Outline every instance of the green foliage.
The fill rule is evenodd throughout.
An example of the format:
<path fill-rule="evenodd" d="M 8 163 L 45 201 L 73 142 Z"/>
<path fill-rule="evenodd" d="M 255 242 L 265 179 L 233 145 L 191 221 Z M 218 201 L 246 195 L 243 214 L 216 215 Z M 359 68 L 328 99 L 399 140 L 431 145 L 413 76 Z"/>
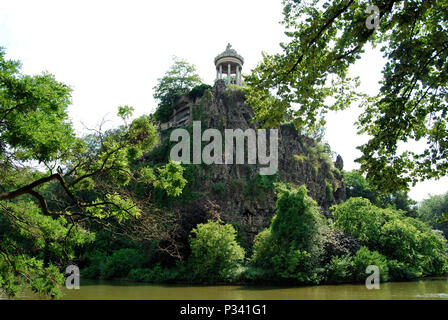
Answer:
<path fill-rule="evenodd" d="M 297 154 L 293 156 L 295 160 L 300 161 L 302 163 L 308 159 L 309 158 L 305 155 L 299 155 Z"/>
<path fill-rule="evenodd" d="M 272 268 L 272 258 L 277 254 L 280 249 L 278 242 L 273 239 L 271 228 L 262 231 L 255 236 L 254 241 L 253 250 L 253 254 L 251 258 L 251 262 L 257 267 L 268 270 Z"/>
<path fill-rule="evenodd" d="M 48 74 L 29 76 L 20 74 L 20 62 L 4 60 L 4 51 L 0 50 L 0 231 L 0 251 L 2 266 L 0 272 L 0 288 L 9 294 L 15 294 L 26 286 L 38 292 L 57 295 L 65 266 L 76 262 L 83 246 L 93 240 L 94 234 L 87 231 L 93 221 L 104 219 L 121 223 L 130 218 L 134 219 L 141 214 L 142 205 L 126 189 L 149 177 L 140 177 L 140 171 L 133 169 L 133 163 L 156 144 L 158 139 L 157 130 L 150 115 L 138 117 L 128 124 L 127 120 L 131 117 L 133 108 L 129 106 L 119 106 L 118 115 L 126 122 L 119 128 L 89 135 L 84 138 L 76 138 L 68 119 L 67 108 L 70 101 L 70 88 L 56 81 L 54 77 Z M 39 165 L 39 171 L 28 167 L 31 162 Z"/>
<path fill-rule="evenodd" d="M 422 272 L 402 262 L 400 262 L 396 260 L 388 260 L 388 270 L 390 280 L 395 281 L 399 281 L 416 279 L 422 276 Z"/>
<path fill-rule="evenodd" d="M 141 268 L 144 262 L 145 262 L 143 256 L 139 251 L 135 249 L 125 248 L 114 252 L 111 256 L 107 258 L 106 263 L 103 270 L 101 270 L 101 277 L 105 279 L 119 278 L 123 278 L 127 276 L 131 270 Z"/>
<path fill-rule="evenodd" d="M 74 258 L 76 250 L 94 239 L 94 235 L 79 227 L 73 228 L 70 233 L 70 225 L 65 217 L 54 218 L 47 216 L 42 216 L 39 209 L 33 202 L 22 201 L 15 203 L 11 202 L 1 207 L 5 215 L 0 215 L 0 286 L 7 295 L 13 296 L 19 294 L 24 287 L 28 287 L 33 291 L 40 294 L 50 295 L 55 298 L 60 296 L 60 287 L 64 282 L 63 274 L 59 271 L 59 266 L 64 265 L 64 261 Z"/>
<path fill-rule="evenodd" d="M 276 277 L 275 272 L 271 269 L 267 269 L 259 267 L 256 267 L 252 265 L 249 265 L 243 269 L 240 275 L 239 280 L 246 283 L 253 284 L 269 284 L 275 281 Z"/>
<path fill-rule="evenodd" d="M 201 85 L 200 77 L 197 75 L 195 66 L 190 64 L 186 61 L 173 56 L 173 64 L 170 68 L 165 74 L 162 78 L 158 79 L 158 84 L 154 88 L 154 98 L 163 102 L 170 101 L 170 95 L 173 94 L 185 93 L 187 92 L 196 86 Z"/>
<path fill-rule="evenodd" d="M 358 171 L 352 170 L 353 171 L 344 172 L 344 181 L 346 184 L 346 191 L 347 199 L 354 197 L 359 197 L 364 198 L 370 200 L 370 202 L 377 203 L 378 193 Z"/>
<path fill-rule="evenodd" d="M 434 195 L 429 198 L 424 200 L 420 205 L 418 209 L 418 216 L 422 221 L 426 222 L 434 228 L 443 231 L 446 238 L 448 235 L 448 222 L 444 218 L 448 213 L 448 192 L 442 195 Z"/>
<path fill-rule="evenodd" d="M 317 204 L 312 198 L 307 195 L 307 190 L 305 186 L 297 188 L 292 188 L 286 185 L 280 185 L 278 188 L 278 199 L 276 205 L 277 210 L 275 215 L 272 220 L 271 227 L 273 237 L 277 241 L 287 250 L 292 245 L 310 252 L 314 250 L 314 246 L 320 244 L 320 227 L 323 227 L 324 223 Z"/>
<path fill-rule="evenodd" d="M 103 271 L 106 268 L 107 254 L 105 251 L 98 249 L 92 249 L 94 250 L 89 250 L 85 252 L 84 257 L 88 262 L 88 266 L 82 269 L 81 270 L 81 274 L 87 279 L 100 279 Z"/>
<path fill-rule="evenodd" d="M 205 96 L 201 98 L 198 103 L 195 104 L 192 109 L 192 117 L 193 121 L 203 121 L 206 115 L 206 111 L 204 106 Z"/>
<path fill-rule="evenodd" d="M 380 192 L 366 180 L 360 172 L 356 170 L 353 170 L 349 172 L 344 172 L 344 180 L 346 184 L 346 189 L 347 199 L 354 197 L 360 197 L 368 199 L 375 205 L 384 208 L 389 207 L 406 211 L 406 214 L 412 217 L 416 217 L 416 202 L 409 197 L 406 191 L 396 191 L 390 194 L 385 194 Z"/>
<path fill-rule="evenodd" d="M 154 119 L 163 123 L 166 122 L 168 122 L 173 112 L 173 108 L 172 104 L 164 103 L 166 104 L 160 104 L 156 110 L 154 114 Z M 172 97 L 173 103 L 177 100 L 178 97 Z"/>
<path fill-rule="evenodd" d="M 196 86 L 192 89 L 191 90 L 188 95 L 192 98 L 199 98 L 203 96 L 205 91 L 206 91 L 212 88 L 210 85 L 205 84 L 201 84 L 201 85 Z"/>
<path fill-rule="evenodd" d="M 371 251 L 366 247 L 361 247 L 356 253 L 353 258 L 353 275 L 355 280 L 360 281 L 365 281 L 366 277 L 366 269 L 369 265 L 373 265 L 379 267 L 380 277 L 381 281 L 387 281 L 389 276 L 388 273 L 388 265 L 386 257 L 382 255 L 376 251 Z"/>
<path fill-rule="evenodd" d="M 243 188 L 243 193 L 246 197 L 251 198 L 259 198 L 263 197 L 268 190 L 273 190 L 275 185 L 274 185 L 278 178 L 278 174 L 270 175 L 261 175 L 257 173 L 256 175 L 252 177 L 248 176 L 248 178 Z"/>
<path fill-rule="evenodd" d="M 448 32 L 443 26 L 448 22 L 448 5 L 446 1 L 440 0 L 422 2 L 416 0 L 407 2 L 405 6 L 394 6 L 382 19 L 380 40 L 388 41 L 388 45 L 383 47 L 384 56 L 388 61 L 383 70 L 382 86 L 378 95 L 368 103 L 358 122 L 361 133 L 366 133 L 373 138 L 359 148 L 363 154 L 358 161 L 361 165 L 361 170 L 367 173 L 367 177 L 374 185 L 383 190 L 390 191 L 407 188 L 409 183 L 414 184 L 419 181 L 445 176 L 448 171 L 448 157 L 446 153 L 448 132 L 447 119 L 447 94 L 448 79 L 442 70 L 448 68 L 448 52 L 446 44 L 448 40 Z M 415 141 L 425 142 L 425 149 L 420 152 L 407 148 L 400 152 L 403 141 L 412 146 Z"/>
<path fill-rule="evenodd" d="M 117 193 L 105 195 L 105 201 L 98 199 L 91 204 L 93 205 L 85 209 L 91 215 L 89 216 L 102 219 L 109 218 L 113 218 L 120 222 L 127 218 L 134 217 L 138 217 L 142 214 L 140 208 L 136 206 L 134 202 L 131 199 L 122 197 Z"/>
<path fill-rule="evenodd" d="M 330 261 L 325 267 L 325 277 L 327 282 L 332 283 L 338 283 L 350 281 L 353 277 L 352 272 L 352 257 L 349 255 L 345 255 L 340 257 L 336 256 L 333 256 Z"/>
<path fill-rule="evenodd" d="M 154 92 L 154 98 L 159 101 L 159 106 L 154 115 L 156 120 L 163 122 L 167 121 L 172 112 L 172 107 L 180 95 L 187 93 L 196 86 L 201 85 L 201 80 L 196 71 L 195 66 L 190 64 L 184 60 L 174 57 L 173 60 L 173 64 L 163 77 L 159 79 L 157 85 L 153 88 Z"/>
<path fill-rule="evenodd" d="M 389 257 L 397 260 L 401 262 L 415 264 L 416 259 L 420 260 L 424 257 L 419 257 L 418 253 L 421 240 L 419 239 L 420 233 L 418 229 L 410 223 L 403 219 L 394 219 L 388 221 L 383 224 L 380 230 L 380 244 L 383 252 Z"/>
<path fill-rule="evenodd" d="M 2 259 L 0 259 L 0 286 L 8 296 L 15 296 L 19 294 L 22 287 L 29 287 L 34 293 L 43 294 L 56 298 L 60 297 L 61 295 L 59 288 L 64 282 L 64 278 L 57 267 L 51 264 L 47 265 L 43 261 L 27 255 L 19 256 L 7 257 L 6 258 L 2 252 Z"/>
<path fill-rule="evenodd" d="M 304 250 L 296 249 L 295 245 L 291 245 L 290 250 L 285 252 L 283 251 L 273 257 L 272 256 L 272 261 L 274 269 L 279 277 L 289 279 L 293 279 L 301 283 L 317 283 L 318 281 L 317 275 L 315 267 L 316 267 L 312 262 L 311 258 L 311 254 Z"/>
<path fill-rule="evenodd" d="M 306 187 L 302 186 L 296 189 L 281 184 L 278 188 L 277 210 L 269 228 L 263 231 L 256 236 L 254 242 L 253 254 L 251 260 L 255 267 L 274 270 L 277 279 L 289 279 L 301 283 L 317 283 L 320 279 L 319 273 L 321 272 L 319 265 L 322 252 L 322 244 L 323 238 L 321 233 L 324 227 L 324 224 L 316 202 L 307 195 Z"/>
<path fill-rule="evenodd" d="M 124 120 L 129 119 L 132 115 L 134 111 L 134 108 L 130 106 L 119 106 L 118 109 L 118 116 Z"/>
<path fill-rule="evenodd" d="M 185 204 L 197 199 L 199 197 L 199 193 L 196 190 L 200 187 L 202 178 L 199 175 L 198 169 L 196 165 L 191 164 L 189 165 L 182 165 L 182 178 L 178 177 L 179 179 L 184 180 L 185 184 L 180 194 L 172 193 L 168 194 L 166 190 L 158 187 L 160 183 L 156 183 L 154 188 L 152 192 L 152 201 L 159 207 L 169 207 L 173 205 L 181 203 Z"/>
<path fill-rule="evenodd" d="M 371 250 L 377 250 L 388 258 L 403 263 L 416 271 L 416 274 L 422 273 L 424 275 L 443 275 L 447 270 L 448 264 L 445 244 L 446 240 L 439 234 L 433 231 L 424 223 L 414 218 L 406 217 L 399 211 L 391 209 L 382 209 L 371 204 L 369 200 L 360 198 L 350 198 L 345 202 L 334 207 L 335 226 L 341 230 L 350 233 L 356 237 Z"/>
<path fill-rule="evenodd" d="M 236 241 L 236 232 L 232 225 L 223 223 L 210 221 L 205 224 L 199 224 L 196 228 L 192 230 L 189 241 L 191 250 L 191 254 L 189 259 L 189 263 L 195 276 L 199 281 L 208 282 L 213 282 L 227 280 L 231 279 L 234 271 L 244 258 L 245 252 Z"/>
<path fill-rule="evenodd" d="M 6 164 L 7 161 L 21 161 L 26 160 L 51 161 L 66 155 L 73 145 L 75 140 L 71 124 L 68 118 L 67 109 L 71 99 L 71 89 L 66 85 L 55 80 L 54 76 L 45 73 L 40 75 L 31 76 L 20 74 L 21 65 L 18 61 L 6 60 L 4 50 L 0 47 L 0 165 Z M 8 158 L 3 158 L 7 149 L 8 153 Z"/>
<path fill-rule="evenodd" d="M 381 209 L 371 204 L 368 199 L 360 198 L 351 198 L 344 202 L 334 207 L 333 214 L 335 218 L 335 226 L 340 229 L 353 235 L 364 243 L 368 244 L 372 248 L 379 245 L 379 240 L 381 227 L 386 221 L 388 215 L 393 214 L 392 212 Z"/>
<path fill-rule="evenodd" d="M 322 0 L 307 2 L 300 0 L 285 0 L 284 5 L 284 17 L 283 24 L 290 41 L 281 44 L 283 52 L 271 55 L 264 53 L 261 63 L 245 78 L 247 85 L 247 102 L 254 107 L 256 121 L 266 127 L 276 127 L 288 116 L 292 118 L 296 127 L 311 132 L 325 123 L 325 116 L 328 111 L 342 110 L 350 106 L 357 97 L 364 96 L 363 109 L 357 122 L 360 133 L 365 133 L 372 137 L 368 142 L 360 147 L 362 155 L 358 160 L 363 172 L 367 172 L 367 178 L 378 189 L 389 192 L 408 188 L 408 184 L 421 180 L 444 176 L 448 171 L 448 154 L 443 151 L 447 148 L 447 88 L 448 80 L 443 71 L 448 67 L 448 51 L 446 47 L 448 33 L 444 27 L 448 19 L 448 6 L 444 0 L 424 1 L 414 0 L 403 2 L 398 0 L 386 1 L 376 1 L 381 17 L 377 28 L 367 28 L 366 23 L 370 15 L 365 9 L 373 3 L 368 0 L 347 1 L 343 0 L 330 1 Z M 386 63 L 382 71 L 383 77 L 379 94 L 375 97 L 368 97 L 357 90 L 360 81 L 348 77 L 348 70 L 361 56 L 367 44 L 375 45 L 380 44 Z M 401 142 L 427 141 L 426 148 L 420 153 L 409 151 L 399 152 Z"/>
<path fill-rule="evenodd" d="M 172 196 L 176 197 L 180 195 L 187 182 L 187 181 L 183 176 L 184 169 L 181 164 L 173 161 L 171 161 L 161 168 L 158 168 L 159 174 L 159 178 L 154 182 L 154 186 L 161 189 L 165 190 L 168 196 Z"/>

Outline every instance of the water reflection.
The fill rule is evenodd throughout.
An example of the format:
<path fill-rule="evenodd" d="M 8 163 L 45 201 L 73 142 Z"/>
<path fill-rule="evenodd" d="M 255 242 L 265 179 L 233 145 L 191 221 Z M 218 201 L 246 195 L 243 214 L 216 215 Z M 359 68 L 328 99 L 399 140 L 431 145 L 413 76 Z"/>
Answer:
<path fill-rule="evenodd" d="M 298 287 L 265 287 L 243 286 L 193 286 L 171 285 L 151 285 L 138 283 L 103 281 L 81 281 L 81 290 L 64 290 L 64 299 L 71 300 L 75 299 L 90 300 L 100 299 L 147 300 L 200 300 L 204 299 L 221 300 L 313 300 L 317 299 L 348 300 L 359 299 L 363 300 L 372 299 L 378 300 L 409 299 L 448 299 L 448 278 L 435 278 L 409 282 L 382 283 L 379 290 L 368 290 L 363 284 L 351 284 Z M 37 299 L 43 298 L 32 294 L 26 294 L 20 299 Z"/>

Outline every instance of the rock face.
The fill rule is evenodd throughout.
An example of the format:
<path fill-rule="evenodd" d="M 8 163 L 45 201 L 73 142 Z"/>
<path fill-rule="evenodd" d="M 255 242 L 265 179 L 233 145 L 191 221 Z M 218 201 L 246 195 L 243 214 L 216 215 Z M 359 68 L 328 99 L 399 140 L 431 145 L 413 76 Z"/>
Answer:
<path fill-rule="evenodd" d="M 345 186 L 342 180 L 341 172 L 324 152 L 320 150 L 314 140 L 299 133 L 292 124 L 286 124 L 278 127 L 278 172 L 276 176 L 259 176 L 260 165 L 237 164 L 229 165 L 224 164 L 198 165 L 198 171 L 196 178 L 200 180 L 195 191 L 199 195 L 198 199 L 181 209 L 181 214 L 185 222 L 189 216 L 193 215 L 192 211 L 200 207 L 200 202 L 210 201 L 219 206 L 219 216 L 223 221 L 233 223 L 248 236 L 249 243 L 256 234 L 269 225 L 270 219 L 275 213 L 276 196 L 272 184 L 273 180 L 288 182 L 299 186 L 305 184 L 309 191 L 309 195 L 322 207 L 324 214 L 328 214 L 328 208 L 332 205 L 345 200 Z M 245 93 L 241 88 L 234 86 L 227 87 L 223 80 L 218 80 L 212 90 L 207 90 L 201 98 L 191 98 L 186 95 L 179 100 L 180 108 L 190 110 L 189 119 L 184 125 L 190 125 L 192 121 L 202 121 L 202 130 L 209 128 L 216 128 L 222 132 L 226 129 L 257 129 L 257 124 L 253 121 L 254 115 L 253 109 L 245 103 Z M 343 162 L 340 156 L 338 166 Z M 205 215 L 202 220 L 206 220 Z"/>

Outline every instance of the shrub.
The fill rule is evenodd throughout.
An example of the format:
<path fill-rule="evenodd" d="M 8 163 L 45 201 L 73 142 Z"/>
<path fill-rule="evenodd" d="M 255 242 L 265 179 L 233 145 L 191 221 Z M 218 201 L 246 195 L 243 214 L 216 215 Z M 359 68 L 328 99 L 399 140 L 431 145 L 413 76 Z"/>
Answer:
<path fill-rule="evenodd" d="M 287 186 L 279 186 L 278 191 L 278 199 L 276 205 L 277 209 L 276 214 L 272 219 L 271 228 L 274 239 L 279 242 L 283 250 L 288 251 L 292 243 L 298 248 L 306 250 L 310 253 L 322 245 L 323 238 L 321 232 L 324 225 L 322 216 L 320 212 L 317 204 L 312 198 L 307 195 L 307 190 L 305 186 L 297 188 L 290 188 Z"/>
<path fill-rule="evenodd" d="M 415 279 L 422 276 L 422 272 L 417 269 L 410 266 L 404 263 L 400 262 L 396 260 L 389 260 L 388 262 L 389 276 L 390 280 L 396 281 L 405 280 L 410 280 Z"/>
<path fill-rule="evenodd" d="M 101 277 L 105 279 L 118 278 L 122 278 L 127 276 L 129 272 L 133 269 L 139 268 L 144 264 L 144 259 L 142 253 L 135 249 L 125 248 L 114 252 L 111 256 L 107 258 L 105 266 L 101 273 Z"/>
<path fill-rule="evenodd" d="M 246 283 L 260 284 L 267 283 L 271 283 L 276 277 L 274 270 L 270 269 L 267 269 L 259 267 L 251 266 L 252 265 L 249 266 L 244 268 L 243 272 L 240 275 L 239 281 L 240 280 Z"/>
<path fill-rule="evenodd" d="M 91 250 L 93 251 L 88 251 L 84 256 L 89 262 L 88 266 L 82 270 L 82 274 L 84 278 L 91 279 L 96 279 L 100 277 L 102 273 L 106 266 L 106 262 L 107 256 L 106 252 L 101 250 L 95 249 Z"/>
<path fill-rule="evenodd" d="M 205 84 L 200 84 L 202 85 L 195 86 L 188 94 L 190 98 L 197 98 L 202 97 L 205 91 L 210 89 L 213 88 L 209 85 Z"/>
<path fill-rule="evenodd" d="M 305 186 L 298 188 L 291 188 L 286 185 L 278 187 L 277 211 L 269 228 L 261 232 L 255 237 L 253 253 L 251 261 L 255 267 L 263 268 L 266 270 L 273 270 L 279 279 L 289 279 L 303 283 L 317 283 L 319 280 L 319 274 L 320 270 L 319 265 L 321 257 L 323 242 L 323 237 L 321 233 L 323 229 L 323 221 L 317 205 L 314 200 L 307 196 L 307 190 Z"/>
<path fill-rule="evenodd" d="M 335 226 L 341 230 L 349 233 L 353 235 L 370 247 L 375 247 L 379 245 L 380 232 L 381 226 L 385 223 L 389 213 L 371 204 L 371 202 L 367 199 L 357 197 L 351 198 L 344 202 L 334 207 L 333 215 L 334 215 Z"/>
<path fill-rule="evenodd" d="M 234 270 L 244 258 L 245 252 L 243 248 L 236 242 L 236 232 L 232 225 L 210 221 L 205 224 L 198 224 L 196 228 L 192 230 L 191 235 L 189 240 L 191 251 L 189 263 L 196 278 L 201 281 L 206 282 L 213 282 L 231 279 Z"/>
<path fill-rule="evenodd" d="M 446 241 L 442 235 L 438 234 L 432 230 L 424 223 L 416 219 L 404 216 L 400 210 L 396 210 L 389 208 L 385 209 L 379 208 L 371 204 L 369 200 L 360 198 L 351 198 L 345 202 L 337 206 L 333 212 L 335 219 L 335 225 L 342 230 L 350 233 L 357 237 L 365 245 L 371 249 L 376 249 L 389 259 L 398 261 L 416 270 L 417 273 L 422 272 L 423 275 L 440 275 L 445 274 L 447 270 Z"/>
<path fill-rule="evenodd" d="M 380 230 L 380 247 L 382 252 L 389 257 L 408 264 L 414 265 L 414 266 L 419 264 L 419 248 L 421 240 L 421 233 L 417 228 L 403 220 L 395 219 L 385 223 Z"/>
<path fill-rule="evenodd" d="M 352 271 L 352 259 L 350 255 L 345 255 L 340 257 L 336 256 L 332 257 L 329 263 L 325 266 L 325 270 L 326 280 L 331 283 L 339 283 L 349 281 L 353 278 Z"/>
<path fill-rule="evenodd" d="M 448 221 L 441 220 L 444 214 L 448 213 L 448 192 L 442 195 L 434 195 L 429 198 L 424 200 L 421 204 L 418 209 L 418 216 L 424 221 L 430 224 L 433 228 L 437 229 L 442 230 L 446 238 L 448 235 Z"/>
<path fill-rule="evenodd" d="M 353 276 L 355 280 L 360 281 L 365 281 L 367 276 L 366 271 L 367 266 L 372 265 L 379 267 L 380 277 L 381 281 L 388 281 L 388 265 L 386 257 L 382 255 L 376 251 L 371 251 L 366 247 L 361 247 L 356 253 L 353 259 L 353 264 L 352 262 L 353 270 Z"/>
<path fill-rule="evenodd" d="M 272 258 L 279 252 L 280 248 L 278 242 L 274 241 L 270 229 L 265 229 L 256 235 L 254 239 L 253 254 L 250 260 L 255 266 L 260 267 L 266 269 L 272 269 Z"/>
<path fill-rule="evenodd" d="M 275 255 L 272 259 L 274 269 L 277 275 L 281 277 L 281 278 L 297 280 L 300 283 L 319 283 L 318 272 L 319 270 L 315 268 L 311 254 L 304 250 L 297 249 L 296 244 L 291 244 L 289 251 L 282 251 Z"/>
<path fill-rule="evenodd" d="M 173 109 L 172 105 L 167 103 L 168 104 L 161 104 L 156 110 L 154 114 L 154 119 L 163 123 L 164 122 L 168 122 L 173 111 Z"/>

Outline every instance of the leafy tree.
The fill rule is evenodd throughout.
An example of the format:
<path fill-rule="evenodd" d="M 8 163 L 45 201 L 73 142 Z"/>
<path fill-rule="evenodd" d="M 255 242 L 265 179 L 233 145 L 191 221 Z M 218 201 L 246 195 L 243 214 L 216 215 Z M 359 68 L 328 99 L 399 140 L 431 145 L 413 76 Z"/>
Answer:
<path fill-rule="evenodd" d="M 373 205 L 368 199 L 358 198 L 351 198 L 343 203 L 334 207 L 333 215 L 335 219 L 335 226 L 341 230 L 349 233 L 353 235 L 371 248 L 378 247 L 381 227 L 392 215 L 399 214 L 389 209 L 381 209 Z"/>
<path fill-rule="evenodd" d="M 346 184 L 346 191 L 347 199 L 354 197 L 359 197 L 367 199 L 375 205 L 384 208 L 389 207 L 405 211 L 408 216 L 416 217 L 417 213 L 417 202 L 409 198 L 407 192 L 402 190 L 396 191 L 390 194 L 386 194 L 379 191 L 357 170 L 353 170 L 349 172 L 344 172 L 344 180 Z"/>
<path fill-rule="evenodd" d="M 446 238 L 448 235 L 448 222 L 443 219 L 448 213 L 448 192 L 442 195 L 434 195 L 427 199 L 423 200 L 418 209 L 418 217 L 422 220 L 430 224 L 433 228 L 437 229 L 442 230 Z"/>
<path fill-rule="evenodd" d="M 387 281 L 389 277 L 388 272 L 388 265 L 386 257 L 381 254 L 377 251 L 371 251 L 366 247 L 361 247 L 356 253 L 353 258 L 352 266 L 353 270 L 353 275 L 356 281 L 364 281 L 366 277 L 366 269 L 369 265 L 373 265 L 379 267 L 380 277 L 381 281 Z"/>
<path fill-rule="evenodd" d="M 396 260 L 388 260 L 388 269 L 389 279 L 393 281 L 411 280 L 414 279 L 418 278 L 422 276 L 422 271 L 417 269 L 402 262 L 400 262 Z"/>
<path fill-rule="evenodd" d="M 268 270 L 273 270 L 277 278 L 294 280 L 301 283 L 316 283 L 320 280 L 318 275 L 323 239 L 322 233 L 324 229 L 324 223 L 316 202 L 308 196 L 306 187 L 302 186 L 296 189 L 285 185 L 278 187 L 277 211 L 269 228 L 261 232 L 255 237 L 254 244 L 253 255 L 251 259 L 254 265 Z"/>
<path fill-rule="evenodd" d="M 105 279 L 118 278 L 123 278 L 127 276 L 131 270 L 139 268 L 143 265 L 144 261 L 144 257 L 141 252 L 135 249 L 128 248 L 124 248 L 116 251 L 107 259 L 103 271 L 102 269 L 101 277 Z"/>
<path fill-rule="evenodd" d="M 197 74 L 195 66 L 188 63 L 187 61 L 174 57 L 173 60 L 173 64 L 163 77 L 158 80 L 158 84 L 153 88 L 154 92 L 154 98 L 159 101 L 159 105 L 155 113 L 155 119 L 164 122 L 168 120 L 172 112 L 172 107 L 173 105 L 181 94 L 188 93 L 193 88 L 201 84 L 201 80 L 198 74 Z"/>
<path fill-rule="evenodd" d="M 173 161 L 171 161 L 163 167 L 158 169 L 159 173 L 159 179 L 154 182 L 154 186 L 164 190 L 170 196 L 179 196 L 187 183 L 187 180 L 183 177 L 183 173 L 184 169 L 181 164 Z"/>
<path fill-rule="evenodd" d="M 344 172 L 344 181 L 346 184 L 346 195 L 347 199 L 354 197 L 359 197 L 364 198 L 369 200 L 373 203 L 376 203 L 378 198 L 378 193 L 369 183 L 362 174 L 360 174 L 357 170 L 353 170 L 348 172 Z"/>
<path fill-rule="evenodd" d="M 117 115 L 124 120 L 125 120 L 131 117 L 133 113 L 134 109 L 133 107 L 129 106 L 119 106 Z"/>
<path fill-rule="evenodd" d="M 441 275 L 447 271 L 448 263 L 446 252 L 446 241 L 444 237 L 433 230 L 420 220 L 404 216 L 402 212 L 389 208 L 383 209 L 373 205 L 369 200 L 360 198 L 351 198 L 344 202 L 334 207 L 335 226 L 341 230 L 355 236 L 367 247 L 371 250 L 375 250 L 392 260 L 396 260 L 398 264 L 403 263 L 403 266 L 396 266 L 396 271 L 427 275 Z"/>
<path fill-rule="evenodd" d="M 331 283 L 337 283 L 350 281 L 352 278 L 352 257 L 349 255 L 345 255 L 340 257 L 337 256 L 333 256 L 328 264 L 325 266 L 326 280 Z"/>
<path fill-rule="evenodd" d="M 67 106 L 70 102 L 71 96 L 71 88 L 59 82 L 51 75 L 46 73 L 34 76 L 20 75 L 20 62 L 5 59 L 5 50 L 0 47 L 0 167 L 4 170 L 10 169 L 17 161 L 36 160 L 47 163 L 65 156 L 74 143 L 74 135 L 66 111 Z"/>
<path fill-rule="evenodd" d="M 213 88 L 209 85 L 205 84 L 201 84 L 201 85 L 196 86 L 188 93 L 189 97 L 194 98 L 199 98 L 203 96 L 205 91 Z"/>
<path fill-rule="evenodd" d="M 142 183 L 146 181 L 144 165 L 137 170 L 132 169 L 133 162 L 156 145 L 158 138 L 155 126 L 149 116 L 142 116 L 119 128 L 105 133 L 100 132 L 85 139 L 76 138 L 68 120 L 67 109 L 70 99 L 70 88 L 56 80 L 50 75 L 27 76 L 20 73 L 20 63 L 4 59 L 4 50 L 0 50 L 0 238 L 0 288 L 10 295 L 17 294 L 25 285 L 40 293 L 59 295 L 58 287 L 63 279 L 60 271 L 72 260 L 76 259 L 76 250 L 94 239 L 92 234 L 84 228 L 90 221 L 107 225 L 106 221 L 123 221 L 141 216 L 144 211 L 143 202 L 137 200 L 133 193 L 125 191 L 130 183 Z M 182 181 L 178 171 L 174 170 L 175 178 L 170 180 L 170 170 L 163 176 L 166 182 L 162 187 L 173 188 L 171 181 L 175 181 L 174 189 L 177 194 L 181 193 Z M 125 120 L 131 116 L 132 107 L 119 107 L 119 115 Z M 33 160 L 40 166 L 40 170 L 34 170 L 26 166 Z"/>
<path fill-rule="evenodd" d="M 244 259 L 245 251 L 236 241 L 236 231 L 231 224 L 223 224 L 219 222 L 210 221 L 205 224 L 199 224 L 192 231 L 189 241 L 191 250 L 190 261 L 190 265 L 196 277 L 202 281 L 213 282 L 221 280 L 228 280 L 232 277 L 232 273 L 238 265 Z"/>
<path fill-rule="evenodd" d="M 447 139 L 447 90 L 448 78 L 445 71 L 448 66 L 448 4 L 442 0 L 427 1 L 413 0 L 408 1 L 396 0 L 318 0 L 310 2 L 299 0 L 285 0 L 283 24 L 291 41 L 281 44 L 283 52 L 275 55 L 263 54 L 263 60 L 246 79 L 248 87 L 247 101 L 254 107 L 256 118 L 262 125 L 270 127 L 279 125 L 287 115 L 292 118 L 297 128 L 304 128 L 311 131 L 325 123 L 324 116 L 330 110 L 341 110 L 347 108 L 360 95 L 356 89 L 358 80 L 348 78 L 348 69 L 360 58 L 366 44 L 381 45 L 387 62 L 383 70 L 382 88 L 376 97 L 366 97 L 361 105 L 364 109 L 358 121 L 359 132 L 370 134 L 371 139 L 360 148 L 362 155 L 359 159 L 362 171 L 367 173 L 367 178 L 377 188 L 388 192 L 408 188 L 408 184 L 430 178 L 444 176 L 448 171 Z M 405 142 L 426 141 L 427 145 L 422 154 L 407 150 L 399 154 L 398 146 Z M 365 11 L 371 5 L 376 5 L 379 10 L 378 28 L 368 28 L 366 23 L 372 20 L 372 11 Z"/>

